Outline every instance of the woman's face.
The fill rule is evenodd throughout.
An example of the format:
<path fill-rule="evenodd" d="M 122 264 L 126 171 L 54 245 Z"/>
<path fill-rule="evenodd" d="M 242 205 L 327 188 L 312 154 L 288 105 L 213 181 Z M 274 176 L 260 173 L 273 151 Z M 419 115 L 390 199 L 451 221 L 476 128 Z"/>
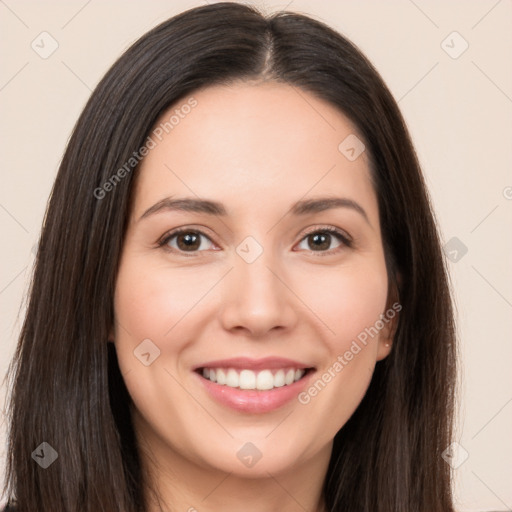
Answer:
<path fill-rule="evenodd" d="M 112 332 L 121 371 L 134 404 L 134 419 L 138 435 L 160 460 L 185 460 L 197 466 L 243 475 L 278 474 L 298 465 L 328 460 L 334 435 L 346 423 L 366 393 L 376 362 L 391 350 L 387 344 L 391 324 L 386 313 L 388 285 L 376 196 L 371 184 L 368 158 L 350 122 L 333 106 L 289 85 L 270 83 L 254 85 L 240 84 L 204 88 L 171 108 L 160 120 L 165 123 L 175 113 L 174 121 L 152 133 L 151 149 L 140 166 L 116 287 L 115 302 L 116 325 Z"/>

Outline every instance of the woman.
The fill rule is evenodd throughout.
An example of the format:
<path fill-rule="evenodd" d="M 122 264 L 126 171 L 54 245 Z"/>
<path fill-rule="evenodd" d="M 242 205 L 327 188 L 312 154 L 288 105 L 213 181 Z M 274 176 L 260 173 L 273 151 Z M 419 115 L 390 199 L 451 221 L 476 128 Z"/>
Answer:
<path fill-rule="evenodd" d="M 18 511 L 57 511 L 284 510 L 410 512 L 453 511 L 449 467 L 440 456 L 451 441 L 455 362 L 455 341 L 451 300 L 435 222 L 417 159 L 398 107 L 377 72 L 355 46 L 327 26 L 302 15 L 282 12 L 266 18 L 247 5 L 221 3 L 188 10 L 155 28 L 134 44 L 111 68 L 92 95 L 73 132 L 55 182 L 42 231 L 28 309 L 14 361 L 7 490 Z"/>

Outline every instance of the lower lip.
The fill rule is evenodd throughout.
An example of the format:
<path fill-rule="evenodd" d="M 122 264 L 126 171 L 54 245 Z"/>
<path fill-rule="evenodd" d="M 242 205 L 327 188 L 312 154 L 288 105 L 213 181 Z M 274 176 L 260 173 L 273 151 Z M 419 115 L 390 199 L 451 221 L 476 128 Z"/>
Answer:
<path fill-rule="evenodd" d="M 237 411 L 241 412 L 258 414 L 273 411 L 283 406 L 293 400 L 305 388 L 308 381 L 314 371 L 310 370 L 299 380 L 291 384 L 269 390 L 243 390 L 215 383 L 194 372 L 207 391 L 216 401 Z"/>

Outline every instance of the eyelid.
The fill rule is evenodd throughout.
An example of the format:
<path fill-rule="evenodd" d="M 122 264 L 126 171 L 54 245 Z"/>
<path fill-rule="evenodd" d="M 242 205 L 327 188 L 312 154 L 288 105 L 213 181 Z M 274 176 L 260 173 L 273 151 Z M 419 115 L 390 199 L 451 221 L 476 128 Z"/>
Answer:
<path fill-rule="evenodd" d="M 343 240 L 344 238 L 345 243 L 352 243 L 353 239 L 345 230 L 329 225 L 316 225 L 305 230 L 300 241 L 307 236 L 314 233 L 319 232 L 327 232 L 332 234 L 339 235 Z"/>

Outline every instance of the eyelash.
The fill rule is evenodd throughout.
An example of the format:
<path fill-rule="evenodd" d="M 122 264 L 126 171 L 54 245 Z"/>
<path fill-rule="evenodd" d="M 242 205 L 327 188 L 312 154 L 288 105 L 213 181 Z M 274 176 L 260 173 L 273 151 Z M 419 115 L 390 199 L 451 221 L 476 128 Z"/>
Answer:
<path fill-rule="evenodd" d="M 327 233 L 336 237 L 342 244 L 342 246 L 326 251 L 316 251 L 310 250 L 309 252 L 314 254 L 315 256 L 328 256 L 334 254 L 343 249 L 343 246 L 350 248 L 353 246 L 353 241 L 344 232 L 332 227 L 327 226 L 325 227 L 317 227 L 305 233 L 299 243 L 306 239 L 309 236 L 319 233 Z M 170 240 L 184 233 L 194 233 L 205 237 L 213 243 L 209 236 L 199 229 L 187 228 L 180 228 L 165 234 L 157 243 L 158 247 L 162 248 L 167 251 L 184 255 L 186 257 L 197 257 L 197 253 L 200 253 L 204 251 L 191 251 L 190 253 L 172 248 L 166 247 Z"/>

